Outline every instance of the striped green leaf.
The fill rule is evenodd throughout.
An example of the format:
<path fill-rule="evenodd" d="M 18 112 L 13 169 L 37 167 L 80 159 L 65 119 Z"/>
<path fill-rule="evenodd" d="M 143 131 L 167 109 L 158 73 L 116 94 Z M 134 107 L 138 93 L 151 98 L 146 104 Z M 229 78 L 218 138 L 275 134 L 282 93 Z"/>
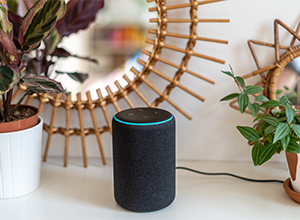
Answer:
<path fill-rule="evenodd" d="M 251 113 L 253 117 L 257 117 L 256 116 L 258 113 L 260 109 L 260 105 L 257 103 L 253 103 L 253 104 L 249 102 L 248 104 L 248 108 Z"/>
<path fill-rule="evenodd" d="M 286 122 L 287 121 L 287 117 L 284 116 L 283 118 L 282 116 L 277 119 L 281 122 Z M 285 113 L 284 112 L 284 114 L 285 114 Z"/>
<path fill-rule="evenodd" d="M 53 0 L 49 1 L 45 0 L 38 0 L 29 10 L 24 17 L 20 26 L 18 39 L 22 48 L 23 53 L 29 52 L 29 51 L 38 47 L 43 39 L 47 37 L 57 20 L 61 18 L 64 14 L 66 9 L 64 0 Z"/>
<path fill-rule="evenodd" d="M 256 94 L 262 91 L 264 89 L 262 87 L 254 86 L 247 86 L 244 91 L 246 95 L 247 94 Z"/>
<path fill-rule="evenodd" d="M 291 128 L 294 132 L 299 139 L 300 137 L 300 125 L 299 124 L 295 125 L 297 124 L 291 124 L 290 126 Z"/>
<path fill-rule="evenodd" d="M 285 111 L 287 119 L 287 122 L 290 123 L 292 122 L 294 118 L 295 110 L 288 104 L 286 104 L 285 107 Z"/>
<path fill-rule="evenodd" d="M 260 122 L 258 126 L 258 134 L 259 132 L 260 136 L 264 136 L 265 135 L 264 132 L 267 125 L 267 123 L 265 122 Z"/>
<path fill-rule="evenodd" d="M 271 158 L 275 153 L 277 148 L 276 145 L 272 144 L 267 144 L 264 149 L 262 153 L 261 154 L 259 162 L 259 165 L 261 165 L 270 159 L 271 159 Z"/>
<path fill-rule="evenodd" d="M 273 143 L 275 143 L 279 140 L 283 138 L 289 134 L 290 130 L 289 126 L 287 125 L 289 124 L 284 123 L 280 123 L 277 127 L 275 133 L 273 141 Z"/>
<path fill-rule="evenodd" d="M 231 77 L 235 77 L 233 75 L 230 71 L 220 71 L 223 73 Z"/>
<path fill-rule="evenodd" d="M 262 118 L 267 117 L 271 117 L 267 114 L 263 114 L 265 115 L 259 115 L 252 121 L 254 122 Z"/>
<path fill-rule="evenodd" d="M 264 129 L 264 135 L 266 136 L 272 133 L 276 130 L 276 126 L 271 125 L 267 127 Z"/>
<path fill-rule="evenodd" d="M 290 142 L 290 136 L 285 136 L 284 138 L 280 139 L 282 147 L 283 147 L 283 150 L 286 150 Z"/>
<path fill-rule="evenodd" d="M 242 135 L 248 140 L 252 142 L 255 142 L 259 140 L 260 138 L 260 136 L 258 132 L 254 129 L 250 127 L 242 126 L 237 126 L 237 128 Z"/>
<path fill-rule="evenodd" d="M 281 123 L 280 122 L 277 118 L 268 116 L 269 117 L 264 117 L 259 120 L 261 120 L 266 122 L 270 124 L 270 125 L 277 126 Z"/>
<path fill-rule="evenodd" d="M 239 85 L 240 83 L 243 88 L 247 87 L 245 85 L 245 83 L 243 79 L 244 78 L 242 78 L 238 76 L 237 75 L 236 79 L 239 83 Z"/>
<path fill-rule="evenodd" d="M 290 102 L 286 96 L 282 96 L 279 100 L 280 104 L 284 106 L 287 104 L 290 104 Z"/>
<path fill-rule="evenodd" d="M 268 100 L 270 101 L 264 102 L 261 106 L 261 107 L 270 108 L 274 108 L 279 106 L 280 104 L 278 101 L 274 100 Z"/>
<path fill-rule="evenodd" d="M 238 99 L 238 103 L 241 114 L 242 112 L 243 114 L 248 105 L 249 99 L 248 95 L 242 93 L 240 95 L 239 93 Z"/>
<path fill-rule="evenodd" d="M 221 99 L 220 101 L 227 101 L 232 99 L 238 97 L 239 93 L 234 93 L 230 94 Z"/>
<path fill-rule="evenodd" d="M 289 144 L 286 150 L 287 151 L 291 153 L 298 153 L 296 154 L 300 153 L 300 145 L 294 140 L 290 140 Z"/>
<path fill-rule="evenodd" d="M 264 102 L 269 101 L 269 99 L 262 95 L 258 95 L 255 99 L 255 101 L 263 101 Z"/>
<path fill-rule="evenodd" d="M 260 161 L 260 158 L 264 148 L 263 144 L 260 142 L 258 142 L 253 146 L 252 151 L 252 159 L 255 166 L 259 165 Z"/>

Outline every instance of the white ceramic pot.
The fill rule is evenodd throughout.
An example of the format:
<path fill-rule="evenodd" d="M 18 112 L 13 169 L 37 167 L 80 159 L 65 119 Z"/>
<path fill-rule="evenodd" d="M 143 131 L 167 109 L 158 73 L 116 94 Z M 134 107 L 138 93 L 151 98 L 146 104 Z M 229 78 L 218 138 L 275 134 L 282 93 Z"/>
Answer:
<path fill-rule="evenodd" d="M 30 193 L 37 189 L 40 183 L 41 161 L 41 153 L 42 135 L 43 121 L 41 117 L 39 117 L 39 121 L 36 126 L 23 130 L 14 132 L 0 133 L 0 199 L 7 198 L 12 198 L 22 196 Z"/>

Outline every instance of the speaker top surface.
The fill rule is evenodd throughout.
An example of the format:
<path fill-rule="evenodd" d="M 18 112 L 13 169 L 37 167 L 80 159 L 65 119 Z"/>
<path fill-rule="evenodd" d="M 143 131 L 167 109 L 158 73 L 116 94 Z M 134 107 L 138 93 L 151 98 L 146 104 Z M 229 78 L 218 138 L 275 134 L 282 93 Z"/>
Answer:
<path fill-rule="evenodd" d="M 152 125 L 164 123 L 169 121 L 172 120 L 173 116 L 171 113 L 165 110 L 156 108 L 133 108 L 131 109 L 123 110 L 115 115 L 114 118 L 117 121 L 124 124 L 137 125 Z"/>

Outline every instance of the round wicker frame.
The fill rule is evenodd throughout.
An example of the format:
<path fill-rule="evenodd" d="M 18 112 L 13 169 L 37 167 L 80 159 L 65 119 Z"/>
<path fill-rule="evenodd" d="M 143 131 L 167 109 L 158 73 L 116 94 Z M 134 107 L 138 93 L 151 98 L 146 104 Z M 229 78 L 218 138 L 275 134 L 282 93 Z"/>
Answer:
<path fill-rule="evenodd" d="M 269 71 L 266 78 L 267 83 L 265 84 L 264 89 L 265 93 L 263 94 L 266 96 L 270 99 L 272 100 L 276 100 L 277 81 L 280 74 L 287 64 L 295 59 L 295 58 L 300 56 L 300 45 L 294 47 L 289 51 L 285 52 L 280 58 L 280 62 L 277 64 L 275 69 Z"/>
<path fill-rule="evenodd" d="M 131 71 L 136 77 L 131 81 L 125 74 L 123 77 L 128 84 L 124 87 L 117 81 L 113 82 L 118 87 L 118 92 L 113 92 L 109 86 L 104 87 L 108 95 L 103 97 L 100 89 L 96 90 L 99 99 L 92 100 L 90 92 L 86 92 L 87 100 L 82 102 L 80 93 L 76 94 L 77 100 L 71 100 L 71 94 L 66 99 L 61 99 L 59 94 L 54 97 L 47 94 L 35 94 L 27 99 L 27 104 L 34 98 L 39 100 L 39 109 L 41 112 L 43 107 L 47 102 L 53 106 L 52 117 L 49 125 L 45 122 L 43 128 L 48 134 L 47 142 L 44 155 L 44 160 L 46 162 L 52 136 L 57 133 L 65 136 L 65 149 L 64 166 L 68 165 L 68 148 L 70 136 L 75 135 L 81 136 L 84 166 L 88 166 L 87 159 L 85 137 L 91 134 L 96 135 L 103 163 L 106 164 L 106 161 L 101 139 L 101 134 L 112 131 L 111 122 L 106 106 L 112 104 L 115 109 L 115 113 L 121 111 L 121 109 L 118 104 L 119 100 L 124 99 L 130 108 L 134 107 L 133 102 L 129 99 L 128 94 L 134 91 L 142 101 L 149 107 L 156 107 L 165 100 L 186 117 L 191 120 L 191 116 L 169 98 L 171 92 L 176 86 L 203 102 L 204 98 L 184 86 L 180 82 L 180 78 L 184 73 L 192 75 L 209 83 L 214 84 L 212 80 L 206 78 L 188 69 L 188 60 L 193 56 L 224 64 L 223 60 L 197 53 L 193 49 L 197 41 L 204 41 L 225 44 L 229 43 L 223 40 L 199 37 L 197 34 L 197 24 L 201 22 L 229 22 L 229 19 L 199 19 L 197 15 L 197 10 L 199 6 L 206 4 L 224 1 L 225 0 L 190 0 L 190 3 L 167 6 L 166 0 L 147 0 L 147 2 L 155 2 L 157 7 L 149 8 L 149 12 L 157 12 L 157 17 L 149 21 L 157 23 L 157 30 L 149 29 L 149 35 L 155 35 L 155 40 L 146 39 L 146 43 L 153 45 L 152 51 L 143 50 L 142 53 L 149 57 L 147 62 L 140 59 L 137 61 L 144 66 L 140 72 L 131 67 Z M 175 34 L 168 31 L 168 23 L 190 23 L 190 30 L 188 34 Z M 184 54 L 180 64 L 174 63 L 161 57 L 161 53 L 164 48 Z M 168 19 L 168 10 L 182 9 L 180 8 L 188 8 L 190 13 L 190 18 L 184 19 Z M 155 74 L 163 79 L 168 81 L 169 83 L 161 93 L 147 78 L 149 74 Z M 177 70 L 172 79 L 154 67 L 157 62 L 161 62 L 176 68 Z M 66 108 L 66 123 L 65 127 L 56 127 L 54 124 L 58 108 Z M 142 92 L 138 90 L 139 84 L 145 84 L 158 95 L 153 102 L 150 102 Z M 184 49 L 166 43 L 166 37 L 172 37 L 186 39 L 188 40 Z M 77 110 L 79 115 L 80 128 L 70 128 L 70 110 Z M 90 111 L 93 123 L 93 128 L 85 128 L 82 112 L 84 108 Z M 94 112 L 96 108 L 100 108 L 104 115 L 107 124 L 98 125 Z M 20 88 L 15 94 L 15 97 L 21 90 Z"/>

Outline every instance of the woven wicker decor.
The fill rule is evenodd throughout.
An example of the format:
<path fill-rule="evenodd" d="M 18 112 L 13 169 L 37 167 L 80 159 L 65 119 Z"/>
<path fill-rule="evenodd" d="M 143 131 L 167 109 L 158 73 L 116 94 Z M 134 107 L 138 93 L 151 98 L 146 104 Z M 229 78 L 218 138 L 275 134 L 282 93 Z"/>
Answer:
<path fill-rule="evenodd" d="M 299 32 L 300 30 L 300 22 L 297 27 L 295 31 L 279 20 L 277 18 L 274 22 L 274 43 L 270 43 L 254 40 L 249 40 L 248 43 L 250 50 L 257 67 L 258 69 L 241 77 L 245 79 L 259 75 L 260 77 L 259 81 L 254 85 L 264 87 L 264 95 L 271 100 L 276 100 L 277 80 L 279 75 L 287 64 L 292 61 L 297 57 L 300 56 L 300 45 L 295 45 L 297 41 L 299 44 L 300 38 Z M 260 63 L 258 58 L 253 45 L 257 45 L 274 48 L 274 63 L 264 67 Z M 285 46 L 280 43 L 279 32 L 279 25 L 288 33 L 292 36 L 292 38 L 289 44 Z M 237 104 L 237 99 L 235 99 L 230 102 L 230 106 L 236 109 L 240 109 Z M 247 109 L 246 112 L 250 113 Z"/>
<path fill-rule="evenodd" d="M 91 97 L 90 92 L 86 92 L 87 100 L 82 101 L 80 92 L 77 95 L 77 100 L 71 100 L 71 94 L 66 100 L 60 98 L 60 95 L 53 97 L 46 94 L 42 95 L 36 94 L 28 99 L 27 104 L 33 98 L 37 99 L 41 102 L 39 108 L 41 112 L 44 104 L 49 103 L 53 106 L 52 118 L 49 124 L 44 123 L 44 130 L 48 132 L 48 137 L 44 155 L 44 160 L 46 162 L 51 140 L 54 134 L 61 134 L 65 136 L 65 155 L 64 166 L 67 166 L 68 160 L 68 148 L 70 136 L 75 135 L 81 136 L 84 166 L 88 166 L 87 159 L 85 138 L 89 135 L 96 135 L 103 163 L 106 164 L 106 161 L 101 140 L 101 134 L 112 131 L 110 116 L 122 110 L 117 103 L 123 98 L 130 108 L 134 108 L 134 103 L 129 99 L 128 94 L 132 92 L 137 94 L 140 99 L 149 107 L 156 107 L 161 103 L 165 101 L 170 104 L 187 118 L 191 120 L 191 116 L 176 103 L 168 97 L 175 87 L 177 87 L 204 102 L 204 98 L 192 91 L 187 87 L 180 83 L 181 75 L 188 74 L 212 84 L 215 83 L 211 80 L 206 78 L 188 69 L 188 62 L 191 57 L 196 57 L 200 59 L 204 59 L 224 64 L 226 61 L 204 55 L 193 50 L 197 41 L 204 41 L 222 44 L 228 44 L 225 40 L 206 38 L 197 35 L 197 27 L 198 23 L 207 22 L 229 22 L 229 19 L 212 19 L 198 18 L 197 9 L 203 5 L 222 1 L 224 0 L 192 0 L 188 3 L 172 5 L 168 6 L 166 0 L 147 0 L 147 2 L 155 2 L 157 6 L 148 10 L 153 13 L 155 18 L 149 20 L 157 24 L 157 28 L 148 30 L 151 39 L 146 39 L 146 43 L 152 45 L 152 51 L 143 50 L 142 53 L 149 57 L 147 62 L 140 59 L 137 61 L 144 67 L 140 72 L 131 67 L 131 71 L 136 77 L 131 81 L 127 75 L 122 76 L 126 80 L 127 85 L 122 87 L 118 80 L 114 83 L 119 90 L 115 92 L 108 86 L 106 86 L 107 96 L 103 96 L 100 89 L 96 90 L 98 97 L 95 101 Z M 168 23 L 188 23 L 190 27 L 188 33 L 177 34 L 168 31 Z M 174 63 L 161 57 L 164 47 L 178 53 L 182 53 L 182 60 L 178 63 Z M 58 108 L 66 108 L 66 122 L 65 127 L 55 127 L 54 122 Z M 163 80 L 167 80 L 168 84 L 162 92 L 151 82 L 147 78 L 150 74 L 155 74 Z M 183 9 L 189 10 L 189 17 L 185 19 L 168 19 L 168 12 L 171 10 L 178 10 Z M 171 77 L 166 75 L 158 69 L 155 68 L 155 64 L 161 62 L 177 69 L 176 73 Z M 188 39 L 185 48 L 180 48 L 175 45 L 170 45 L 166 43 L 166 38 L 175 38 Z M 138 90 L 140 84 L 144 84 L 156 93 L 157 97 L 153 100 L 149 100 L 145 94 Z M 86 128 L 82 114 L 82 109 L 89 109 L 93 124 L 93 128 Z M 80 124 L 80 128 L 70 128 L 70 111 L 77 111 Z M 95 108 L 100 108 L 106 120 L 106 124 L 98 124 L 95 115 Z M 114 105 L 115 112 L 108 114 L 106 105 Z"/>

